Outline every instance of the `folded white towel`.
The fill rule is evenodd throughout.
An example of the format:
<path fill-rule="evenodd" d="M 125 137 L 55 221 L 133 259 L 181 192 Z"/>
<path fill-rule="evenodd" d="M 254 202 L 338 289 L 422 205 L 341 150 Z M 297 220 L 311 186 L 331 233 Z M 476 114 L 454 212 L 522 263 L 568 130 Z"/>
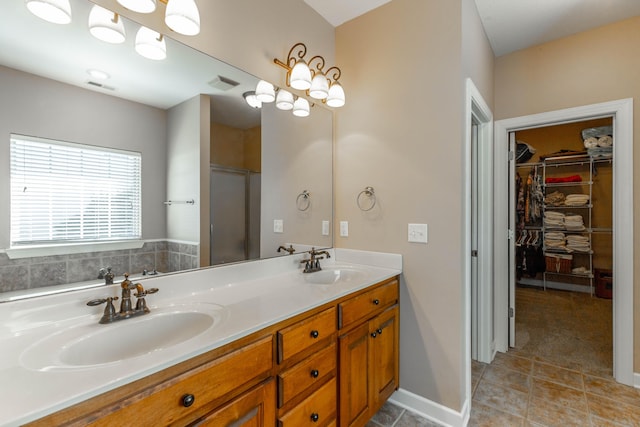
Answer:
<path fill-rule="evenodd" d="M 613 140 L 611 136 L 605 135 L 607 136 L 603 136 L 598 139 L 598 146 L 601 147 L 611 147 L 613 143 Z"/>
<path fill-rule="evenodd" d="M 598 139 L 594 137 L 590 137 L 584 140 L 584 144 L 585 148 L 594 148 L 598 146 Z"/>

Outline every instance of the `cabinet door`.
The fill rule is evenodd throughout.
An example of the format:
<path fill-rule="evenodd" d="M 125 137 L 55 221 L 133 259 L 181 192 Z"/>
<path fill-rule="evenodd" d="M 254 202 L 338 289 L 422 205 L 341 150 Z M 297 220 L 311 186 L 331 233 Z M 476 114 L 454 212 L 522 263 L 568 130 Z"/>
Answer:
<path fill-rule="evenodd" d="M 370 416 L 370 371 L 369 366 L 371 341 L 368 323 L 365 323 L 339 338 L 339 420 L 340 426 L 365 425 Z"/>
<path fill-rule="evenodd" d="M 373 392 L 371 397 L 374 399 L 373 412 L 377 411 L 398 387 L 399 369 L 399 337 L 398 306 L 396 305 L 382 313 L 377 317 L 370 321 L 370 335 L 373 339 L 372 346 L 372 359 L 371 364 Z"/>
<path fill-rule="evenodd" d="M 271 380 L 270 381 L 249 391 L 235 399 L 221 408 L 190 425 L 194 427 L 214 426 L 237 427 L 271 427 L 275 425 L 276 416 L 275 411 L 275 381 Z"/>

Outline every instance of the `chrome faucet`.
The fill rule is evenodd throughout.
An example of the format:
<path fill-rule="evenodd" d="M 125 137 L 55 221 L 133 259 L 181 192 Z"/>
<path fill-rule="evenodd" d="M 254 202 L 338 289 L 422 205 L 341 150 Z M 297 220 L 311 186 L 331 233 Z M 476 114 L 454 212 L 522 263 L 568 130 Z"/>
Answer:
<path fill-rule="evenodd" d="M 87 302 L 87 306 L 97 306 L 106 303 L 104 314 L 98 323 L 106 324 L 146 314 L 150 312 L 149 308 L 147 307 L 145 298 L 148 294 L 152 294 L 158 292 L 158 288 L 151 288 L 146 291 L 140 283 L 134 283 L 128 279 L 129 273 L 124 274 L 125 279 L 121 284 L 122 293 L 121 298 L 120 311 L 116 313 L 113 301 L 118 300 L 118 297 L 110 297 L 102 299 L 97 299 Z M 131 296 L 131 291 L 135 289 L 138 292 L 133 295 L 137 298 L 135 309 L 132 307 Z"/>
<path fill-rule="evenodd" d="M 325 250 L 321 251 L 316 251 L 314 247 L 309 252 L 310 258 L 301 260 L 300 263 L 304 263 L 305 265 L 303 273 L 309 273 L 316 272 L 321 270 L 320 261 L 321 259 L 330 258 L 329 252 Z"/>
<path fill-rule="evenodd" d="M 287 247 L 281 245 L 281 246 L 278 247 L 277 252 L 280 253 L 282 249 L 283 250 L 289 253 L 290 255 L 294 253 L 295 251 L 295 247 L 294 249 L 291 243 L 289 248 L 285 248 Z"/>

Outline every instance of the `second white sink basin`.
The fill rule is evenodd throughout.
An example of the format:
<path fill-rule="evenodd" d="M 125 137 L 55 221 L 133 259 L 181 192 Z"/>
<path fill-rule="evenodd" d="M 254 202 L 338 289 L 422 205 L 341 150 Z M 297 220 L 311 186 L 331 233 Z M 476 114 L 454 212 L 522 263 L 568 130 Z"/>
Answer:
<path fill-rule="evenodd" d="M 23 352 L 20 363 L 27 368 L 44 371 L 58 368 L 67 369 L 92 367 L 117 363 L 133 358 L 170 348 L 198 336 L 219 324 L 223 316 L 224 308 L 211 304 L 202 304 L 195 307 L 188 305 L 152 310 L 150 314 L 109 324 L 99 324 L 93 318 L 90 324 L 74 326 L 53 334 L 35 343 Z"/>
<path fill-rule="evenodd" d="M 304 280 L 308 283 L 315 284 L 333 284 L 361 279 L 366 275 L 365 271 L 351 267 L 339 266 L 330 266 L 328 267 L 323 267 L 323 269 L 319 271 L 311 273 L 303 273 Z"/>

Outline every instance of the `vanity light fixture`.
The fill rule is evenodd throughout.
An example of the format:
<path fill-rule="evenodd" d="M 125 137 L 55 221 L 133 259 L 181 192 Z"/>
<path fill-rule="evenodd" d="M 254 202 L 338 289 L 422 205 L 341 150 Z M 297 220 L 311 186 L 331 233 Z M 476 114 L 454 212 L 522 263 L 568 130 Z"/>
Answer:
<path fill-rule="evenodd" d="M 308 100 L 304 98 L 300 97 L 298 97 L 295 101 L 293 107 L 293 115 L 297 116 L 298 117 L 305 117 L 309 116 L 310 112 L 310 106 Z"/>
<path fill-rule="evenodd" d="M 26 6 L 28 10 L 36 16 L 46 21 L 57 24 L 69 24 L 72 19 L 72 14 L 69 0 L 26 0 Z"/>
<path fill-rule="evenodd" d="M 341 70 L 335 66 L 328 68 L 325 72 L 325 59 L 319 55 L 313 56 L 308 62 L 304 59 L 307 53 L 307 49 L 305 43 L 297 43 L 290 49 L 285 63 L 275 57 L 274 63 L 287 70 L 286 81 L 286 85 L 295 89 L 307 91 L 307 94 L 313 98 L 321 100 L 331 107 L 342 107 L 345 103 L 345 95 L 344 90 L 338 81 L 341 75 Z"/>
<path fill-rule="evenodd" d="M 124 42 L 126 38 L 125 28 L 122 20 L 117 13 L 112 12 L 98 5 L 94 5 L 90 11 L 88 25 L 90 33 L 98 39 L 109 43 L 116 44 Z"/>
<path fill-rule="evenodd" d="M 137 33 L 135 43 L 135 49 L 137 53 L 146 58 L 154 60 L 161 60 L 165 59 L 167 55 L 166 48 L 166 43 L 163 35 L 146 27 L 142 26 Z"/>
<path fill-rule="evenodd" d="M 243 97 L 248 105 L 252 107 L 258 109 L 262 107 L 262 102 L 257 99 L 255 91 L 250 91 L 243 93 Z"/>

